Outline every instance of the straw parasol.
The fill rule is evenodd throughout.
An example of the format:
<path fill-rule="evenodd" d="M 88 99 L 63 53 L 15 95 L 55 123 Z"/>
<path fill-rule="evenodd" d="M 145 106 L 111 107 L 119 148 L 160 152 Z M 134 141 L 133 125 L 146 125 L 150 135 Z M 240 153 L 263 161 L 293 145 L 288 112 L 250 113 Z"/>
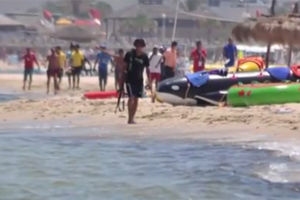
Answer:
<path fill-rule="evenodd" d="M 268 47 L 266 62 L 266 66 L 268 67 L 270 50 L 270 46 L 273 44 L 279 44 L 286 45 L 290 47 L 288 59 L 288 66 L 290 66 L 291 62 L 292 51 L 294 47 L 300 47 L 300 16 L 298 10 L 298 4 L 296 3 L 292 14 L 283 16 L 274 16 L 274 9 L 275 1 L 273 0 L 271 10 L 271 15 L 267 16 L 263 16 L 253 19 L 249 19 L 245 22 L 237 25 L 233 30 L 232 33 L 236 40 L 240 42 L 248 42 L 252 40 L 262 43 L 267 43 Z"/>

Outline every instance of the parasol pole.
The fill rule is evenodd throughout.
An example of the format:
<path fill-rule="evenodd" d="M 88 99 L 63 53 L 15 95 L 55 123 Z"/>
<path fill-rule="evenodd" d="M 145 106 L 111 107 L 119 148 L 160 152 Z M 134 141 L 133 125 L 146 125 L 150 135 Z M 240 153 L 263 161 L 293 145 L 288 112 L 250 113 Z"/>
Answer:
<path fill-rule="evenodd" d="M 270 55 L 271 47 L 272 46 L 271 42 L 268 42 L 267 48 L 266 59 L 266 68 L 270 67 L 269 66 Z M 273 16 L 275 15 L 275 10 L 276 0 L 272 0 L 272 2 L 270 10 L 270 15 Z"/>
<path fill-rule="evenodd" d="M 172 41 L 174 41 L 176 36 L 177 23 L 178 19 L 179 9 L 180 4 L 180 0 L 177 0 L 176 9 L 176 11 L 174 19 L 174 23 L 172 37 Z"/>
<path fill-rule="evenodd" d="M 288 67 L 291 67 L 292 56 L 293 46 L 292 44 L 289 45 L 288 58 Z"/>
<path fill-rule="evenodd" d="M 270 54 L 271 50 L 271 46 L 272 46 L 271 42 L 268 42 L 267 48 L 266 59 L 266 68 L 270 67 L 269 66 Z"/>

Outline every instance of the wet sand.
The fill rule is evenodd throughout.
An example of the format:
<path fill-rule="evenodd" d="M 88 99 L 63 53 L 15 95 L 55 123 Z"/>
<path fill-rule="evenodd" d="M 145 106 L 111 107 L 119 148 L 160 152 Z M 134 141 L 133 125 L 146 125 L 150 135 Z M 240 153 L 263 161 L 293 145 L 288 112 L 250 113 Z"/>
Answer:
<path fill-rule="evenodd" d="M 300 104 L 293 104 L 269 106 L 257 106 L 249 108 L 213 107 L 196 107 L 174 106 L 158 103 L 152 104 L 149 98 L 145 98 L 140 101 L 139 109 L 136 117 L 137 125 L 126 125 L 127 112 L 121 112 L 115 113 L 116 99 L 104 100 L 87 100 L 83 98 L 84 91 L 93 91 L 98 90 L 98 82 L 97 77 L 82 77 L 81 90 L 67 90 L 67 78 L 65 76 L 61 92 L 56 96 L 52 94 L 46 96 L 46 80 L 45 75 L 35 75 L 32 90 L 23 92 L 21 89 L 22 85 L 22 75 L 18 74 L 12 75 L 4 74 L 0 74 L 0 91 L 12 91 L 20 94 L 24 98 L 8 102 L 4 102 L 0 104 L 0 124 L 1 128 L 15 126 L 21 123 L 49 123 L 63 121 L 73 126 L 87 127 L 111 127 L 122 130 L 122 134 L 130 136 L 184 138 L 199 138 L 219 140 L 234 142 L 235 141 L 254 141 L 259 140 L 274 141 L 287 141 L 300 142 Z M 108 90 L 113 90 L 113 81 L 110 77 Z"/>

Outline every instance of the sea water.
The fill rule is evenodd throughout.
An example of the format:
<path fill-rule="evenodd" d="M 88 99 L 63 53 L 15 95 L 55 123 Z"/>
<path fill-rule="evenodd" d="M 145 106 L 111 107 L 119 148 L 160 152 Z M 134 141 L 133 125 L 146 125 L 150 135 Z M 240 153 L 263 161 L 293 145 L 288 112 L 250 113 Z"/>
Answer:
<path fill-rule="evenodd" d="M 110 134 L 108 129 L 71 127 L 55 126 L 49 127 L 37 124 L 16 129 L 0 129 L 0 200 L 42 200 L 127 200 L 192 200 L 196 199 L 215 200 L 219 199 L 226 200 L 243 199 L 252 200 L 291 200 L 300 199 L 300 179 L 290 177 L 299 176 L 300 162 L 287 154 L 279 153 L 261 143 L 257 145 L 253 143 L 245 144 L 216 143 L 204 140 L 148 138 L 144 137 L 126 137 L 119 133 Z M 92 132 L 96 132 L 101 136 L 95 137 L 85 137 L 85 132 L 88 136 Z M 82 136 L 70 136 L 79 132 Z"/>

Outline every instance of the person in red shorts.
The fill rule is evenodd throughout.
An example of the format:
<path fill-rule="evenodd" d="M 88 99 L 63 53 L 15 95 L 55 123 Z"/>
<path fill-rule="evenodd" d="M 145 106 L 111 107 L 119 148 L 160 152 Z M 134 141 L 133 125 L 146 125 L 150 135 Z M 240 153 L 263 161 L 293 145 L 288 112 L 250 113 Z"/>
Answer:
<path fill-rule="evenodd" d="M 47 94 L 49 94 L 50 86 L 51 77 L 53 77 L 54 81 L 54 94 L 57 94 L 57 92 L 59 89 L 58 81 L 58 77 L 60 70 L 59 59 L 57 54 L 56 53 L 55 49 L 51 49 L 51 53 L 47 58 L 48 63 L 47 76 Z"/>
<path fill-rule="evenodd" d="M 163 61 L 163 56 L 159 53 L 158 49 L 159 48 L 155 46 L 153 49 L 152 53 L 150 53 L 149 57 L 149 61 L 150 79 L 150 84 L 152 87 L 153 83 L 155 84 L 155 86 L 154 88 L 156 89 L 161 79 L 161 64 Z M 152 95 L 152 101 L 154 104 L 155 100 L 155 96 L 154 91 L 151 91 Z"/>
<path fill-rule="evenodd" d="M 24 73 L 23 90 L 27 89 L 26 88 L 26 83 L 29 76 L 29 81 L 28 90 L 32 89 L 31 88 L 32 81 L 32 77 L 34 66 L 35 63 L 38 67 L 40 67 L 35 55 L 31 50 L 32 49 L 28 48 L 26 50 L 26 54 L 22 57 L 24 61 Z"/>
<path fill-rule="evenodd" d="M 195 49 L 191 52 L 190 59 L 193 60 L 193 70 L 194 74 L 196 72 L 203 71 L 205 69 L 205 65 L 207 54 L 206 50 L 202 47 L 202 43 L 201 41 L 197 41 L 196 44 L 196 49 Z"/>

